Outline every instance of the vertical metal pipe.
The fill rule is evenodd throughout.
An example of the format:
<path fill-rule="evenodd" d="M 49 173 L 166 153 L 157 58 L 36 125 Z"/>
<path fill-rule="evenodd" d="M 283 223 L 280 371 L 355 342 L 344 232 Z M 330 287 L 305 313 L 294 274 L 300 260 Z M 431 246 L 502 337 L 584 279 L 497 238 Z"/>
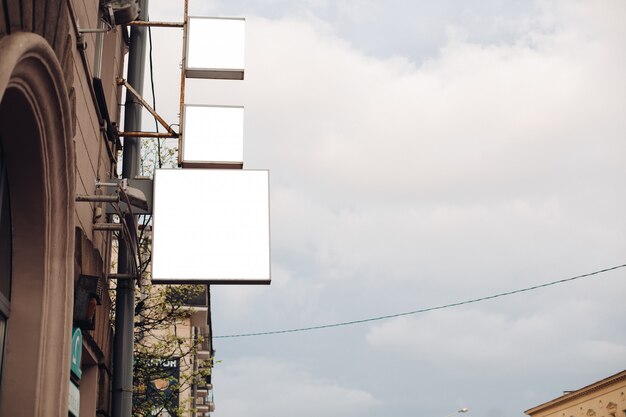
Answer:
<path fill-rule="evenodd" d="M 186 69 L 188 34 L 189 25 L 188 10 L 188 0 L 184 0 L 183 29 L 183 40 L 182 55 L 180 79 L 180 99 L 179 120 L 178 153 L 178 166 L 182 166 L 182 155 L 184 123 L 184 110 L 185 88 L 186 75 L 185 74 Z"/>
<path fill-rule="evenodd" d="M 117 284 L 113 368 L 112 417 L 131 417 L 132 411 L 133 367 L 133 353 L 135 298 L 135 280 L 120 280 Z M 127 81 L 139 94 L 143 93 L 146 47 L 146 28 L 133 26 L 131 30 L 128 63 Z M 141 138 L 124 138 L 122 173 L 122 178 L 133 178 L 139 174 L 141 159 Z M 125 106 L 124 131 L 141 131 L 141 124 L 142 106 L 127 90 Z M 132 257 L 127 256 L 127 243 L 120 237 L 119 247 L 118 274 L 131 272 L 131 265 Z M 140 20 L 148 20 L 148 0 L 139 0 L 141 13 Z M 136 238 L 137 230 L 131 230 L 132 238 Z M 135 224 L 132 220 L 127 224 Z"/>
<path fill-rule="evenodd" d="M 194 376 L 192 384 L 192 395 L 191 393 L 192 401 L 192 417 L 197 417 L 197 410 L 196 412 L 197 402 L 198 379 L 197 377 L 199 368 L 198 359 L 198 355 L 196 351 L 193 356 L 193 370 Z M 193 327 L 193 336 L 194 346 L 197 346 L 198 342 L 198 327 Z"/>
<path fill-rule="evenodd" d="M 94 60 L 94 66 L 93 73 L 95 78 L 101 78 L 102 60 L 103 49 L 104 37 L 104 33 L 99 31 L 96 35 L 96 40 Z M 104 23 L 101 17 L 101 11 L 99 11 L 98 16 L 99 17 L 98 22 L 98 29 L 104 29 Z"/>

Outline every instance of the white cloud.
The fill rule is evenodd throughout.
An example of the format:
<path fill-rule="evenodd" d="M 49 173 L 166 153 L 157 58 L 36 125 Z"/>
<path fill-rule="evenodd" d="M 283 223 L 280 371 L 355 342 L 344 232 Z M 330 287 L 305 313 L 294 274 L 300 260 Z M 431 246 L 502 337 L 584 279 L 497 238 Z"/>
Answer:
<path fill-rule="evenodd" d="M 320 17 L 275 12 L 281 20 L 247 15 L 246 79 L 242 82 L 188 81 L 188 103 L 245 105 L 245 167 L 270 169 L 274 284 L 269 287 L 213 287 L 213 324 L 218 334 L 309 326 L 440 305 L 568 277 L 623 262 L 626 197 L 623 190 L 626 120 L 626 25 L 626 3 L 615 1 L 537 1 L 524 15 L 478 16 L 464 25 L 459 13 L 438 10 L 437 23 L 450 17 L 448 36 L 429 56 L 380 58 L 364 53 L 368 49 Z M 477 415 L 513 415 L 571 387 L 571 374 L 584 386 L 626 356 L 621 328 L 623 283 L 614 274 L 484 304 L 376 324 L 361 345 L 366 326 L 271 340 L 222 342 L 229 360 L 215 371 L 218 415 L 260 414 L 275 417 L 310 414 L 303 405 L 324 397 L 331 405 L 315 415 L 413 415 L 416 408 L 428 415 L 446 415 L 450 398 L 460 406 L 472 402 Z M 175 48 L 156 64 L 171 74 L 156 85 L 174 90 L 159 101 L 161 110 L 176 117 L 178 41 L 169 37 L 156 45 Z M 401 21 L 380 44 L 400 41 L 406 48 L 421 48 L 406 28 L 418 24 L 410 8 L 383 7 Z M 365 363 L 369 378 L 385 380 L 375 398 L 361 390 Z M 378 401 L 394 406 L 393 411 L 362 411 Z M 354 21 L 367 22 L 367 6 L 352 16 Z M 260 350 L 268 357 L 249 359 L 250 349 Z M 349 18 L 350 1 L 341 3 L 343 19 Z M 498 2 L 488 2 L 472 12 L 487 10 Z M 422 397 L 415 399 L 415 385 L 420 385 Z M 325 372 L 302 373 L 318 366 Z M 467 376 L 464 386 L 454 375 Z M 346 348 L 346 337 L 358 338 Z M 283 365 L 286 360 L 303 366 Z"/>
<path fill-rule="evenodd" d="M 573 364 L 580 369 L 610 368 L 616 358 L 626 358 L 625 340 L 613 333 L 619 329 L 615 326 L 604 327 L 607 323 L 597 323 L 603 316 L 597 307 L 582 298 L 559 300 L 558 305 L 543 307 L 516 317 L 506 312 L 491 312 L 473 308 L 462 308 L 436 312 L 413 318 L 398 318 L 375 327 L 368 332 L 367 342 L 377 350 L 399 355 L 408 360 L 420 363 L 427 363 L 443 371 L 451 372 L 462 378 L 480 373 L 481 378 L 523 374 L 529 370 L 541 373 L 548 371 L 554 374 L 571 372 Z"/>
<path fill-rule="evenodd" d="M 244 303 L 246 312 L 261 308 L 277 317 L 281 308 L 292 313 L 285 317 L 318 320 L 341 316 L 343 308 L 315 310 L 349 288 L 359 288 L 365 300 L 356 311 L 371 305 L 366 300 L 381 291 L 388 295 L 399 289 L 396 302 L 382 301 L 382 313 L 397 305 L 412 306 L 411 299 L 445 301 L 460 299 L 469 291 L 477 295 L 520 287 L 520 282 L 556 279 L 619 262 L 626 242 L 620 231 L 626 226 L 626 200 L 619 191 L 626 169 L 620 157 L 626 150 L 623 139 L 626 128 L 623 113 L 626 91 L 624 51 L 617 40 L 626 37 L 624 26 L 602 24 L 609 14 L 624 15 L 620 2 L 604 3 L 612 12 L 596 12 L 590 3 L 550 2 L 534 20 L 546 20 L 540 25 L 524 23 L 534 30 L 512 43 L 480 44 L 452 37 L 435 58 L 431 58 L 418 67 L 405 58 L 375 59 L 365 55 L 324 26 L 296 19 L 268 20 L 249 16 L 246 80 L 240 84 L 216 82 L 203 89 L 195 88 L 188 93 L 189 100 L 246 105 L 246 166 L 271 169 L 273 261 L 292 279 L 282 287 L 265 292 L 284 301 L 267 308 L 263 297 L 254 304 Z"/>
<path fill-rule="evenodd" d="M 261 417 L 274 417 L 280 415 L 310 417 L 321 415 L 343 417 L 360 415 L 362 411 L 379 403 L 373 395 L 360 389 L 349 388 L 332 381 L 314 376 L 294 366 L 278 361 L 262 357 L 243 357 L 232 363 L 222 363 L 216 369 L 216 378 L 219 378 L 219 388 L 216 388 L 216 414 L 234 417 L 241 417 L 253 415 Z"/>
<path fill-rule="evenodd" d="M 246 96 L 252 165 L 272 167 L 274 192 L 281 193 L 284 187 L 307 206 L 274 206 L 274 238 L 278 245 L 284 236 L 316 243 L 323 255 L 338 250 L 331 259 L 334 265 L 353 257 L 372 259 L 382 244 L 393 244 L 396 236 L 409 235 L 397 248 L 403 259 L 411 245 L 442 239 L 460 247 L 482 245 L 487 249 L 512 242 L 507 236 L 521 236 L 520 246 L 533 239 L 528 230 L 546 231 L 547 247 L 555 248 L 555 241 L 596 238 L 592 232 L 601 229 L 612 238 L 608 246 L 625 243 L 613 236 L 596 210 L 606 210 L 583 200 L 610 199 L 615 207 L 624 207 L 624 199 L 615 195 L 619 187 L 618 176 L 625 170 L 618 156 L 624 149 L 623 99 L 626 85 L 619 73 L 625 67 L 619 47 L 608 49 L 599 33 L 570 35 L 571 29 L 533 36 L 513 46 L 478 45 L 454 40 L 443 49 L 440 56 L 417 68 L 402 60 L 375 60 L 362 55 L 328 33 L 320 34 L 301 21 L 258 21 L 250 24 L 259 31 L 253 45 L 249 72 L 251 92 Z M 469 243 L 467 238 L 485 232 L 487 241 Z M 490 227 L 500 230 L 489 242 Z M 308 219 L 298 227 L 297 218 Z M 621 225 L 617 211 L 611 213 Z"/>

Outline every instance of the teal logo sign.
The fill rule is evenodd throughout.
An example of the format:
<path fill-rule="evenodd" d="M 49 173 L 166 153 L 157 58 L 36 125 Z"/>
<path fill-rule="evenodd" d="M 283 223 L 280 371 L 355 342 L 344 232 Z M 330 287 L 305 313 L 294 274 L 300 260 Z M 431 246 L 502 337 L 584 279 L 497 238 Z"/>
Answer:
<path fill-rule="evenodd" d="M 72 331 L 71 361 L 71 365 L 70 369 L 76 378 L 80 379 L 82 375 L 81 367 L 82 345 L 83 338 L 81 329 L 76 327 Z"/>

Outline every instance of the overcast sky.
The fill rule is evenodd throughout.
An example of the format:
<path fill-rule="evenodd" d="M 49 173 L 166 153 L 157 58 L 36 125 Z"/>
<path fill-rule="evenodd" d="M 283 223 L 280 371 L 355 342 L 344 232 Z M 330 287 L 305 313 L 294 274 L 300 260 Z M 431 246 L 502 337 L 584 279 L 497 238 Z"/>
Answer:
<path fill-rule="evenodd" d="M 246 17 L 246 81 L 188 81 L 187 104 L 224 104 L 245 106 L 244 167 L 271 170 L 272 284 L 268 286 L 212 287 L 214 335 L 290 329 L 368 318 L 448 304 L 554 281 L 626 263 L 626 23 L 626 1 L 402 0 L 271 0 L 190 0 L 190 15 Z M 522 416 L 525 410 L 626 368 L 626 335 L 624 331 L 626 268 L 555 286 L 469 305 L 352 326 L 289 334 L 214 340 L 218 361 L 213 376 L 217 417 L 442 417 L 463 407 L 471 408 L 468 417 Z M 176 124 L 181 46 L 178 29 L 153 29 L 157 109 Z M 151 0 L 151 20 L 181 20 L 182 1 Z"/>

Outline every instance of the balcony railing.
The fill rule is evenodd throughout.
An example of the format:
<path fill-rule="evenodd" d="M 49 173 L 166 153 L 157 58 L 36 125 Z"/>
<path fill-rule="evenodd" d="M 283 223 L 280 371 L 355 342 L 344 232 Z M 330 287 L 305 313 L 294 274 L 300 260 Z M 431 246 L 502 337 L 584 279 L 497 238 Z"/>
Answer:
<path fill-rule="evenodd" d="M 209 332 L 207 331 L 201 330 L 200 334 L 199 335 L 201 339 L 201 341 L 198 348 L 199 351 L 206 351 L 211 352 L 211 336 Z"/>
<path fill-rule="evenodd" d="M 191 298 L 188 303 L 188 306 L 197 307 L 208 307 L 208 293 L 206 287 L 205 287 L 203 291 Z"/>

